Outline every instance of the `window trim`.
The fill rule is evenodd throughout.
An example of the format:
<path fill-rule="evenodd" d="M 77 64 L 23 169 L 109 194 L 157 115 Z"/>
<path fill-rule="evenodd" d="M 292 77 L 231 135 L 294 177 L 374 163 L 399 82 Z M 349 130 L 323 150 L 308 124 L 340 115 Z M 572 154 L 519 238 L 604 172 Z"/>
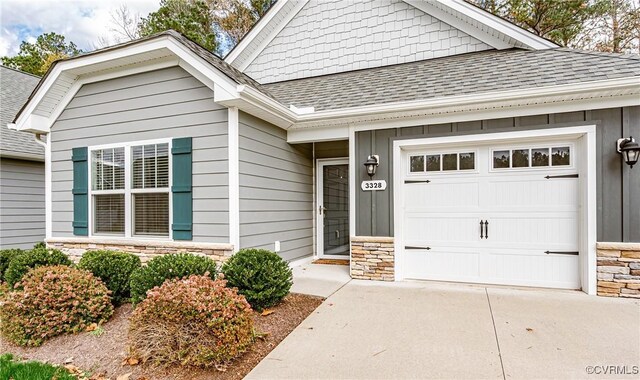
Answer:
<path fill-rule="evenodd" d="M 88 193 L 89 204 L 88 213 L 88 237 L 101 238 L 118 238 L 132 240 L 145 240 L 174 241 L 171 227 L 173 219 L 173 198 L 171 192 L 171 188 L 173 183 L 172 172 L 172 138 L 164 138 L 160 139 L 143 140 L 88 146 L 88 176 L 89 180 Z M 132 189 L 133 176 L 132 167 L 132 147 L 141 145 L 162 144 L 164 143 L 168 144 L 168 188 L 154 188 Z M 141 235 L 134 235 L 133 195 L 137 193 L 169 193 L 169 228 L 167 236 Z M 124 190 L 93 190 L 92 181 L 93 181 L 92 172 L 93 161 L 92 152 L 96 150 L 115 148 L 124 147 L 125 165 L 125 183 Z M 104 233 L 96 234 L 94 231 L 94 206 L 93 195 L 106 195 L 108 194 L 124 194 L 125 202 L 124 206 L 125 212 L 125 227 L 124 234 L 108 234 Z"/>
<path fill-rule="evenodd" d="M 488 157 L 489 173 L 509 173 L 536 170 L 534 171 L 563 170 L 571 170 L 576 168 L 576 158 L 575 154 L 576 150 L 576 145 L 574 142 L 560 141 L 551 141 L 543 142 L 539 144 L 531 143 L 503 145 L 490 146 L 488 150 Z M 548 166 L 531 166 L 531 153 L 529 153 L 529 166 L 525 167 L 511 167 L 513 161 L 511 155 L 513 150 L 527 149 L 530 151 L 537 148 L 549 148 L 550 161 Z M 569 147 L 570 155 L 570 165 L 554 166 L 551 164 L 552 156 L 552 148 Z M 495 151 L 501 151 L 504 150 L 510 150 L 510 168 L 493 168 L 493 155 Z"/>

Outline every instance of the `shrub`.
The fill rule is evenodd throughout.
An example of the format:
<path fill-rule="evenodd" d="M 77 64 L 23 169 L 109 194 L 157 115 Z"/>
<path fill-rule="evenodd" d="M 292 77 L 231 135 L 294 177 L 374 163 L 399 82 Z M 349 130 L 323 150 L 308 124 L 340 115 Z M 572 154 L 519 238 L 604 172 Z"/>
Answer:
<path fill-rule="evenodd" d="M 25 251 L 13 257 L 8 266 L 4 274 L 5 280 L 12 289 L 30 269 L 42 266 L 65 265 L 69 266 L 73 264 L 66 255 L 59 250 L 51 249 L 34 249 L 29 251 Z"/>
<path fill-rule="evenodd" d="M 52 379 L 61 380 L 73 380 L 77 378 L 70 374 L 66 369 L 45 363 L 34 361 L 21 361 L 15 360 L 11 354 L 0 355 L 0 379 L 19 379 L 42 380 L 48 380 Z"/>
<path fill-rule="evenodd" d="M 143 300 L 146 296 L 146 292 L 154 287 L 162 285 L 166 279 L 181 278 L 193 275 L 203 275 L 208 272 L 211 278 L 215 279 L 217 271 L 216 263 L 212 260 L 206 257 L 185 253 L 180 253 L 156 257 L 148 262 L 146 266 L 139 268 L 132 273 L 130 282 L 131 296 L 132 303 L 136 304 Z"/>
<path fill-rule="evenodd" d="M 107 287 L 111 292 L 112 301 L 115 306 L 119 305 L 129 299 L 130 295 L 130 275 L 137 269 L 141 267 L 141 262 L 140 258 L 132 254 L 115 251 L 89 251 L 84 253 L 78 265 L 78 268 L 88 270 L 103 281 Z"/>
<path fill-rule="evenodd" d="M 23 291 L 13 291 L 6 295 L 3 303 L 0 307 L 0 333 L 7 338 L 19 345 L 37 346 L 47 339 L 65 333 L 75 333 L 83 330 L 92 323 L 100 323 L 107 320 L 113 312 L 108 290 L 104 284 L 90 272 L 73 268 L 68 266 L 44 266 L 33 269 L 26 274 L 20 283 Z"/>
<path fill-rule="evenodd" d="M 47 247 L 46 248 L 46 243 L 44 242 L 39 242 L 35 244 L 34 243 L 33 249 L 46 249 Z"/>
<path fill-rule="evenodd" d="M 4 250 L 0 250 L 0 282 L 5 281 L 4 274 L 8 266 L 10 261 L 16 256 L 24 252 L 23 250 L 19 249 L 6 249 Z"/>
<path fill-rule="evenodd" d="M 251 308 L 247 301 L 233 289 L 227 288 L 224 280 L 213 280 L 207 276 L 194 275 L 186 278 L 170 280 L 148 292 L 147 298 L 138 305 L 130 318 L 129 339 L 131 354 L 145 362 L 150 360 L 156 364 L 166 365 L 177 364 L 220 368 L 245 351 L 253 341 L 253 322 Z"/>
<path fill-rule="evenodd" d="M 239 293 L 244 295 L 253 308 L 259 311 L 278 303 L 288 294 L 292 284 L 292 272 L 287 263 L 275 253 L 267 250 L 255 249 L 244 249 L 232 256 L 222 267 L 222 272 L 229 286 L 238 288 Z"/>

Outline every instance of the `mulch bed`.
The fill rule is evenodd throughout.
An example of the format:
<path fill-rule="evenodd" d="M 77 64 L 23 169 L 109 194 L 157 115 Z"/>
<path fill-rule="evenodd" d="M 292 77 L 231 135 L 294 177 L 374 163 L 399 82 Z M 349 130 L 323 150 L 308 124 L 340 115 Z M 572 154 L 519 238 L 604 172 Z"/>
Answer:
<path fill-rule="evenodd" d="M 100 375 L 110 379 L 129 374 L 128 380 L 145 379 L 171 380 L 188 379 L 198 380 L 211 379 L 220 379 L 224 380 L 241 379 L 247 374 L 295 328 L 321 304 L 321 298 L 298 294 L 290 294 L 278 305 L 270 310 L 274 312 L 266 316 L 255 313 L 255 327 L 257 332 L 265 335 L 254 343 L 249 351 L 235 361 L 223 372 L 213 369 L 205 369 L 174 367 L 166 369 L 154 367 L 149 364 L 131 366 L 125 363 L 127 358 L 127 340 L 128 318 L 132 311 L 131 305 L 128 304 L 118 307 L 110 321 L 103 325 L 104 333 L 99 336 L 86 332 L 74 335 L 59 336 L 44 343 L 41 347 L 27 348 L 16 346 L 0 338 L 0 353 L 9 352 L 20 358 L 62 365 L 69 364 L 76 366 L 96 377 Z"/>

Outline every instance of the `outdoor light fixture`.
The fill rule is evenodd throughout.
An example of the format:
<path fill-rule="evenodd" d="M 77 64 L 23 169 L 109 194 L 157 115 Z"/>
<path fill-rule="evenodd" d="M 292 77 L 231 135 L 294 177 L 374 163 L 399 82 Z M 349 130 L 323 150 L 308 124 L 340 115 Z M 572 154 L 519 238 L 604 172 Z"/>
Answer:
<path fill-rule="evenodd" d="M 622 154 L 626 164 L 630 165 L 631 169 L 637 163 L 640 155 L 640 145 L 636 142 L 634 138 L 630 136 L 629 138 L 622 138 L 617 140 L 617 152 Z"/>
<path fill-rule="evenodd" d="M 365 162 L 364 165 L 366 167 L 367 173 L 372 178 L 375 174 L 377 166 L 379 166 L 379 156 L 377 155 L 370 155 Z"/>

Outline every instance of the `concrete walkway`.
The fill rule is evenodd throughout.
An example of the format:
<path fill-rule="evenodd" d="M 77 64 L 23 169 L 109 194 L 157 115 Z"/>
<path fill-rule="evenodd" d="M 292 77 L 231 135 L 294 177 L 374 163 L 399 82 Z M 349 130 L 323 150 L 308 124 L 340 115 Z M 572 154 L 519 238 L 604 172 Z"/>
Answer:
<path fill-rule="evenodd" d="M 352 280 L 335 292 L 248 375 L 248 379 L 479 379 L 510 379 L 625 378 L 619 375 L 590 375 L 587 366 L 626 366 L 629 373 L 640 364 L 640 301 L 594 297 L 578 292 L 505 288 L 433 283 L 376 283 Z M 638 378 L 630 374 L 627 378 Z"/>
<path fill-rule="evenodd" d="M 351 280 L 349 273 L 349 267 L 345 265 L 335 265 L 313 264 L 310 263 L 297 266 L 292 269 L 294 282 L 290 292 L 313 295 L 327 298 Z"/>

